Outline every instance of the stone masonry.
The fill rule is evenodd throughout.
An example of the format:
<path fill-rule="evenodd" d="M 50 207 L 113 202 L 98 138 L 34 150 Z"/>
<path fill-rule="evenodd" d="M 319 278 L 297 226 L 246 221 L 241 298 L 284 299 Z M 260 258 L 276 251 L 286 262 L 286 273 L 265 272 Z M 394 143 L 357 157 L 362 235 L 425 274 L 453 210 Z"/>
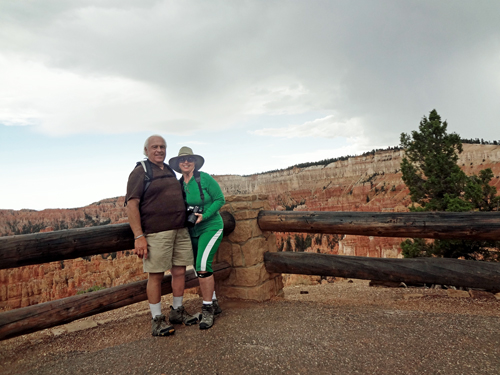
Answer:
<path fill-rule="evenodd" d="M 283 283 L 281 274 L 267 273 L 264 263 L 264 252 L 277 252 L 276 239 L 274 233 L 261 231 L 257 222 L 258 211 L 269 209 L 268 196 L 264 194 L 253 194 L 250 195 L 226 196 L 226 203 L 220 211 L 227 211 L 234 216 L 236 223 L 235 230 L 229 235 L 224 237 L 216 255 L 216 262 L 225 261 L 232 266 L 231 275 L 226 279 L 216 283 L 216 290 L 219 295 L 230 298 L 258 301 L 266 301 L 275 296 L 282 294 Z"/>

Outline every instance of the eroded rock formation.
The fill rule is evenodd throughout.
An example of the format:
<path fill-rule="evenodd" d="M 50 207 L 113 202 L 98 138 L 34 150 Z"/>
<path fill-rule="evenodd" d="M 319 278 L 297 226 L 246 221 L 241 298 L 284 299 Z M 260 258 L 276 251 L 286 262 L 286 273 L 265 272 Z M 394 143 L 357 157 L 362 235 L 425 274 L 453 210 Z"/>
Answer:
<path fill-rule="evenodd" d="M 77 259 L 9 269 L 0 270 L 0 311 L 23 307 L 70 296 L 83 292 L 93 287 L 110 287 L 145 279 L 146 275 L 142 271 L 142 262 L 137 256 L 129 256 L 128 252 L 118 252 L 103 258 L 102 256 L 94 256 L 89 259 Z"/>
<path fill-rule="evenodd" d="M 324 166 L 314 166 L 306 168 L 295 168 L 287 170 L 249 176 L 221 176 L 217 178 L 226 194 L 242 194 L 263 193 L 268 194 L 271 209 L 280 210 L 319 211 L 372 211 L 376 212 L 393 211 L 398 212 L 407 211 L 411 202 L 408 190 L 403 182 L 400 167 L 403 151 L 395 150 L 388 150 L 335 162 Z M 298 250 L 295 233 L 277 233 L 278 247 L 287 250 L 310 251 L 334 254 L 382 257 L 399 257 L 401 252 L 399 245 L 404 238 L 391 238 L 356 236 L 326 236 L 322 238 L 312 235 L 302 235 L 303 241 L 298 240 Z M 464 144 L 464 150 L 459 159 L 459 164 L 467 174 L 478 174 L 481 169 L 492 168 L 495 177 L 491 183 L 499 189 L 500 182 L 500 146 L 494 145 Z M 304 243 L 311 244 L 304 248 Z"/>
<path fill-rule="evenodd" d="M 406 211 L 410 201 L 408 191 L 401 178 L 400 167 L 402 151 L 389 150 L 352 158 L 327 165 L 293 169 L 249 176 L 215 176 L 226 195 L 251 194 L 268 194 L 270 209 L 312 211 Z M 145 278 L 140 260 L 128 251 L 85 259 L 78 259 L 0 271 L 0 311 L 34 304 L 72 295 L 95 286 L 109 287 Z M 102 200 L 82 208 L 68 209 L 55 209 L 39 211 L 29 210 L 0 210 L 0 236 L 12 235 L 127 222 L 126 212 L 123 206 L 124 196 Z M 278 249 L 285 251 L 308 251 L 335 254 L 380 257 L 399 257 L 401 251 L 399 245 L 403 239 L 358 236 L 298 234 L 294 233 L 276 233 Z M 482 168 L 492 168 L 495 177 L 491 183 L 500 189 L 500 145 L 475 145 L 465 144 L 459 163 L 468 174 L 477 174 Z"/>

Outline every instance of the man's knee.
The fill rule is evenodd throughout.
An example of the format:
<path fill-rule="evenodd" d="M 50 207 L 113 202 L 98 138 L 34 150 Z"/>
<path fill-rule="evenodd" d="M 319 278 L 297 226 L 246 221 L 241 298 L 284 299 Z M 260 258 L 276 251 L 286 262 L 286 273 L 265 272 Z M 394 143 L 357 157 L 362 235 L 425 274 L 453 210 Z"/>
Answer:
<path fill-rule="evenodd" d="M 148 276 L 148 284 L 149 288 L 154 288 L 161 287 L 162 281 L 163 281 L 164 273 L 149 273 Z"/>
<path fill-rule="evenodd" d="M 161 283 L 163 279 L 164 275 L 164 273 L 148 273 L 148 280 L 152 282 L 159 282 Z"/>
<path fill-rule="evenodd" d="M 186 266 L 173 266 L 170 271 L 173 277 L 182 276 L 184 276 L 186 272 Z"/>

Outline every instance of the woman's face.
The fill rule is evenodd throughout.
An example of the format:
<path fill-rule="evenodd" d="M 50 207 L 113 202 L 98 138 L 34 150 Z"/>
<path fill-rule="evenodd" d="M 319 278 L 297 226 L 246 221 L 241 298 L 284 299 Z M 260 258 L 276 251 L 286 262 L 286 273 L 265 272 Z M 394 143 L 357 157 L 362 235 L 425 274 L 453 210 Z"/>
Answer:
<path fill-rule="evenodd" d="M 180 168 L 182 174 L 190 174 L 194 171 L 195 165 L 195 159 L 194 157 L 186 156 L 182 156 L 184 157 L 179 157 L 179 170 Z"/>

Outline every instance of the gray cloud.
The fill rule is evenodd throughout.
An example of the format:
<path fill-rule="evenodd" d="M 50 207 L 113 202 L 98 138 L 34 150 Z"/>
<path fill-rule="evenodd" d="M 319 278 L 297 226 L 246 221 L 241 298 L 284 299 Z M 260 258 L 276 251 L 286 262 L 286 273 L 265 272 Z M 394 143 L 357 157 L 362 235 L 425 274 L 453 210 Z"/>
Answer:
<path fill-rule="evenodd" d="M 340 121 L 332 115 L 329 115 L 324 118 L 308 121 L 303 124 L 295 125 L 291 125 L 285 128 L 266 128 L 255 131 L 252 133 L 257 135 L 288 138 L 301 138 L 310 137 L 331 138 L 342 137 L 347 138 L 362 137 L 362 130 L 357 123 L 355 119 L 345 122 Z"/>
<path fill-rule="evenodd" d="M 123 89 L 136 90 L 135 82 L 159 100 L 154 107 L 145 107 L 137 103 L 139 98 L 114 103 L 104 109 L 107 131 L 133 131 L 133 125 L 123 126 L 124 117 L 112 115 L 124 104 L 132 112 L 135 108 L 152 113 L 151 120 L 143 112 L 144 126 L 152 129 L 173 131 L 228 127 L 251 116 L 303 113 L 322 113 L 321 118 L 335 114 L 345 121 L 356 119 L 367 137 L 378 143 L 398 143 L 399 133 L 416 128 L 421 117 L 434 108 L 450 123 L 450 129 L 466 137 L 498 138 L 497 123 L 500 113 L 498 99 L 500 92 L 500 27 L 496 18 L 500 11 L 500 4 L 490 2 L 422 1 L 270 1 L 140 1 L 83 1 L 77 2 L 53 1 L 0 4 L 0 53 L 43 63 L 47 68 L 70 72 L 84 79 L 99 80 L 112 78 L 133 83 Z M 82 106 L 86 106 L 85 95 L 81 94 Z M 84 129 L 87 119 L 78 125 Z"/>

